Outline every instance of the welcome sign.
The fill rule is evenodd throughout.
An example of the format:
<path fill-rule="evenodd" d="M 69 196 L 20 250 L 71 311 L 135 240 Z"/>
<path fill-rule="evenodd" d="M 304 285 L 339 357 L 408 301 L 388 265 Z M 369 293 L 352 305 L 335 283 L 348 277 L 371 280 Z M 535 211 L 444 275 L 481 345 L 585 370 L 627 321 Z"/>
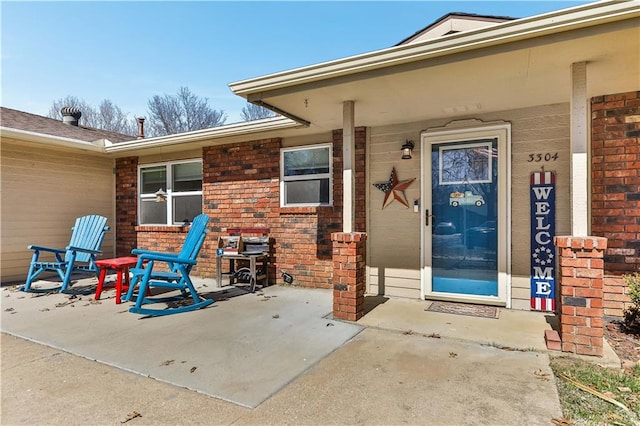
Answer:
<path fill-rule="evenodd" d="M 555 248 L 553 242 L 555 234 L 555 172 L 534 172 L 531 176 L 531 190 L 530 194 L 531 204 L 531 304 L 532 310 L 549 311 L 555 311 Z"/>

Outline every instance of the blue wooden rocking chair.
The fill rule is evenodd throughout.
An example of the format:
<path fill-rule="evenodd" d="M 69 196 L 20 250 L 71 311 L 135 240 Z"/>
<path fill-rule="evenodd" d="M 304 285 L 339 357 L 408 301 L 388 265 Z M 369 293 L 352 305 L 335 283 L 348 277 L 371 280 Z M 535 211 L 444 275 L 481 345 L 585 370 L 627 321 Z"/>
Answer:
<path fill-rule="evenodd" d="M 90 215 L 77 218 L 75 224 L 72 228 L 72 235 L 68 246 L 63 249 L 49 248 L 30 244 L 27 249 L 34 250 L 25 285 L 20 289 L 29 292 L 49 292 L 59 290 L 63 292 L 68 291 L 72 272 L 97 273 L 98 269 L 94 263 L 96 255 L 101 253 L 100 249 L 109 226 L 106 226 L 107 218 L 99 215 Z M 31 288 L 33 281 L 44 271 L 56 272 L 62 281 L 61 286 L 52 288 Z M 55 260 L 42 260 L 39 255 L 43 252 L 54 254 Z"/>
<path fill-rule="evenodd" d="M 174 254 L 135 249 L 131 252 L 139 257 L 136 267 L 131 269 L 132 279 L 125 300 L 131 300 L 134 289 L 138 286 L 136 302 L 134 306 L 129 309 L 130 312 L 144 315 L 157 316 L 191 311 L 203 308 L 213 303 L 214 299 L 204 299 L 199 296 L 189 276 L 191 269 L 197 262 L 197 257 L 203 245 L 207 232 L 208 215 L 200 214 L 193 221 L 179 254 Z M 149 287 L 159 287 L 180 290 L 181 296 L 158 298 L 147 297 Z M 162 309 L 146 308 L 142 305 L 157 303 L 166 303 L 176 302 L 177 307 L 169 307 Z M 156 262 L 166 263 L 170 272 L 154 271 L 153 269 Z M 189 296 L 188 291 L 192 300 L 192 304 L 182 304 L 188 301 Z"/>

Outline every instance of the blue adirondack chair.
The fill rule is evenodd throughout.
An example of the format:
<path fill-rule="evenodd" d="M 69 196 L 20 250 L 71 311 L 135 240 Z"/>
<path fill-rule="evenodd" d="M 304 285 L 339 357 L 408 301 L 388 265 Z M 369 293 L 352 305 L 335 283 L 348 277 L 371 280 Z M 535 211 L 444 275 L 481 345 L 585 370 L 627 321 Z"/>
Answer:
<path fill-rule="evenodd" d="M 97 254 L 101 253 L 100 249 L 109 226 L 106 226 L 107 218 L 99 215 L 87 215 L 76 219 L 75 224 L 72 228 L 72 235 L 68 246 L 63 249 L 49 248 L 30 244 L 27 249 L 34 250 L 25 285 L 20 289 L 24 291 L 41 292 L 49 292 L 59 290 L 66 293 L 70 284 L 70 279 L 73 272 L 97 273 L 98 269 L 94 262 Z M 33 282 L 43 271 L 51 271 L 56 272 L 62 281 L 61 286 L 52 288 L 42 289 L 30 288 Z M 53 254 L 54 259 L 42 260 L 40 256 L 42 252 Z"/>
<path fill-rule="evenodd" d="M 203 308 L 213 303 L 214 299 L 204 299 L 199 296 L 189 276 L 191 269 L 197 262 L 197 257 L 203 245 L 207 232 L 208 215 L 200 214 L 193 221 L 182 247 L 181 251 L 177 254 L 135 249 L 131 252 L 139 257 L 136 267 L 129 270 L 132 275 L 131 282 L 125 300 L 131 300 L 135 288 L 138 287 L 135 305 L 128 310 L 133 313 L 154 316 L 166 315 L 183 312 L 191 311 Z M 152 287 L 157 287 L 180 290 L 181 295 L 170 297 L 148 297 L 148 290 Z M 144 304 L 178 302 L 176 307 L 169 307 L 161 309 L 143 307 Z M 169 272 L 157 271 L 153 270 L 156 263 L 163 263 L 168 265 Z M 193 303 L 185 305 L 181 303 L 188 300 L 190 294 Z"/>

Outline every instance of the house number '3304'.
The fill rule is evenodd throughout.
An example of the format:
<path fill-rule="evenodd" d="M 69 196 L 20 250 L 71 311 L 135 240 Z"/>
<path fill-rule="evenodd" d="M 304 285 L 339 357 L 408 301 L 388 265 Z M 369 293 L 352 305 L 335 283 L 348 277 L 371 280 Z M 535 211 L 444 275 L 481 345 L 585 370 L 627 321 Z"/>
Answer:
<path fill-rule="evenodd" d="M 558 158 L 558 154 L 557 152 L 555 153 L 537 153 L 529 154 L 528 162 L 539 162 L 543 161 L 543 160 L 547 162 L 552 161 L 556 161 Z"/>

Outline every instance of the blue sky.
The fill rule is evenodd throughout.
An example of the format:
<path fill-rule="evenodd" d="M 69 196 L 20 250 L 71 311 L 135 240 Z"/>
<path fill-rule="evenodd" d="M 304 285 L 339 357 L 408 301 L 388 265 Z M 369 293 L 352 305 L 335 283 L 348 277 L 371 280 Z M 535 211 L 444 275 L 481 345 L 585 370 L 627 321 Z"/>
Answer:
<path fill-rule="evenodd" d="M 128 113 L 138 116 L 147 116 L 147 100 L 157 94 L 175 94 L 181 86 L 186 86 L 199 96 L 208 98 L 210 106 L 228 113 L 227 123 L 240 121 L 239 114 L 246 101 L 230 92 L 228 83 L 389 47 L 450 12 L 460 12 L 517 17 L 524 17 L 583 4 L 589 1 L 422 1 L 400 2 L 369 1 L 241 2 L 204 1 L 190 2 L 23 2 L 1 1 L 1 105 L 45 116 L 54 100 L 71 94 L 96 106 L 102 99 L 109 99 Z"/>

